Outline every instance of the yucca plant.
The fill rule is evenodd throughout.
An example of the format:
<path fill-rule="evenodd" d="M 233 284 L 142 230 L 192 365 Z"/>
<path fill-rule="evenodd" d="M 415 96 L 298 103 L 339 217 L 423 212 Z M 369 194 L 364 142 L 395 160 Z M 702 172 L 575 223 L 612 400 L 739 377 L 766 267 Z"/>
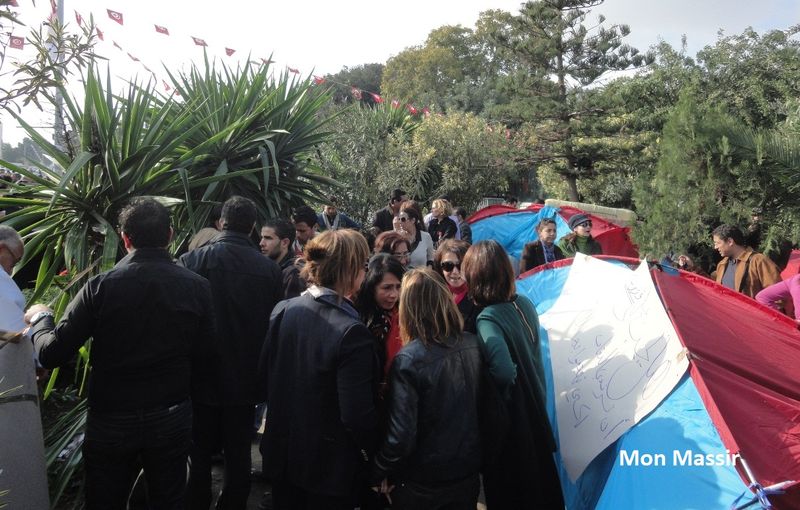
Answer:
<path fill-rule="evenodd" d="M 312 164 L 309 156 L 317 145 L 325 141 L 332 134 L 323 130 L 327 120 L 316 114 L 330 98 L 327 93 L 310 93 L 311 81 L 294 78 L 285 72 L 281 76 L 273 77 L 268 64 L 257 66 L 250 62 L 235 70 L 223 65 L 218 70 L 215 63 L 206 59 L 204 68 L 193 67 L 188 72 L 170 76 L 176 91 L 185 101 L 170 114 L 178 118 L 188 114 L 198 126 L 185 140 L 187 151 L 202 145 L 204 154 L 185 166 L 185 174 L 193 180 L 237 174 L 237 178 L 210 182 L 203 188 L 185 190 L 186 206 L 191 208 L 198 204 L 205 205 L 201 215 L 191 214 L 196 220 L 193 229 L 202 228 L 210 204 L 233 194 L 249 197 L 258 205 L 262 217 L 284 216 L 290 207 L 321 198 L 319 188 L 336 184 Z"/>

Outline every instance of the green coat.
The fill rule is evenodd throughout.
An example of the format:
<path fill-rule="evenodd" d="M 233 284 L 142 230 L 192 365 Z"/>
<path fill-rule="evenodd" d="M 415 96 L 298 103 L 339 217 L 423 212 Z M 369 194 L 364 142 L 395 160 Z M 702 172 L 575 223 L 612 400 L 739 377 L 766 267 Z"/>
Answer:
<path fill-rule="evenodd" d="M 565 258 L 573 258 L 578 251 L 586 255 L 599 255 L 603 254 L 602 246 L 592 237 L 582 238 L 573 233 L 565 236 L 558 242 L 558 246 L 563 253 Z"/>

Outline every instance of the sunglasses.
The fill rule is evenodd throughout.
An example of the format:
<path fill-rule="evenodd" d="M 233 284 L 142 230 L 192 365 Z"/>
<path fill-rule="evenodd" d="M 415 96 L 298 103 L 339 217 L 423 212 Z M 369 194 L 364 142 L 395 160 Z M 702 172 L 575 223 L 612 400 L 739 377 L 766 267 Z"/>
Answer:
<path fill-rule="evenodd" d="M 592 222 L 590 221 L 586 221 L 577 225 L 578 227 L 582 227 L 586 228 L 588 227 L 592 227 Z"/>
<path fill-rule="evenodd" d="M 460 270 L 461 268 L 461 263 L 457 263 L 449 261 L 445 261 L 447 262 L 441 262 L 441 264 L 440 265 L 443 271 L 450 272 L 457 268 Z"/>
<path fill-rule="evenodd" d="M 409 220 L 411 218 L 400 216 L 396 218 L 401 222 L 405 222 Z"/>

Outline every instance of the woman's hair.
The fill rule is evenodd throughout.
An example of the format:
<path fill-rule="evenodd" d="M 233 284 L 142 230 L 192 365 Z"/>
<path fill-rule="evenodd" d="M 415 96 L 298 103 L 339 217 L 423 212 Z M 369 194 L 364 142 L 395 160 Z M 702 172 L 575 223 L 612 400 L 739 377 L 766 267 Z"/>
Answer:
<path fill-rule="evenodd" d="M 462 262 L 466 253 L 470 246 L 470 244 L 465 241 L 452 239 L 448 239 L 440 243 L 434 254 L 433 264 L 435 269 L 439 274 L 443 274 L 441 268 L 441 262 L 447 252 L 455 254 L 460 262 Z"/>
<path fill-rule="evenodd" d="M 432 203 L 432 209 L 437 207 L 441 208 L 445 216 L 450 217 L 453 213 L 452 207 L 450 202 L 444 199 L 435 199 Z"/>
<path fill-rule="evenodd" d="M 416 201 L 408 200 L 401 203 L 399 211 L 401 213 L 406 213 L 414 222 L 417 230 L 426 230 L 423 220 L 423 216 L 419 205 Z"/>
<path fill-rule="evenodd" d="M 396 231 L 385 231 L 378 235 L 375 240 L 373 253 L 377 254 L 382 253 L 393 254 L 397 246 L 401 244 L 406 244 L 407 248 L 410 249 L 410 243 Z"/>
<path fill-rule="evenodd" d="M 329 230 L 317 235 L 306 244 L 304 250 L 304 257 L 306 262 L 301 275 L 307 283 L 326 287 L 335 291 L 341 296 L 347 296 L 353 289 L 353 285 L 369 256 L 367 242 L 361 234 L 351 229 L 340 229 L 338 230 Z"/>
<path fill-rule="evenodd" d="M 378 311 L 378 306 L 375 300 L 375 291 L 377 286 L 382 282 L 385 275 L 390 274 L 394 275 L 401 282 L 405 271 L 401 263 L 391 255 L 384 253 L 379 253 L 370 258 L 368 265 L 368 271 L 360 289 L 356 303 L 356 307 L 361 314 L 362 318 L 366 318 Z"/>
<path fill-rule="evenodd" d="M 537 233 L 541 232 L 545 227 L 546 226 L 551 224 L 555 226 L 556 226 L 556 221 L 552 218 L 544 218 L 537 224 L 536 229 L 535 229 Z"/>
<path fill-rule="evenodd" d="M 484 306 L 511 301 L 514 297 L 516 292 L 514 278 L 514 272 L 507 254 L 500 244 L 492 240 L 485 240 L 472 245 L 467 251 L 462 262 L 461 272 L 467 282 L 469 296 L 477 305 Z"/>
<path fill-rule="evenodd" d="M 463 328 L 463 319 L 443 278 L 431 269 L 426 267 L 412 270 L 403 278 L 399 302 L 399 315 L 400 335 L 404 344 L 418 338 L 427 346 L 432 343 L 442 343 L 449 338 L 460 338 Z"/>

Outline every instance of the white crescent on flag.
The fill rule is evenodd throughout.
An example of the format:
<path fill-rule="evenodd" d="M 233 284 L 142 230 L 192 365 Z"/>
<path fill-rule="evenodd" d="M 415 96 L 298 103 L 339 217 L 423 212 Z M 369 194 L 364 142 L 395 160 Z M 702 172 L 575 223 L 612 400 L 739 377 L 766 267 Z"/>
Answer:
<path fill-rule="evenodd" d="M 115 21 L 121 25 L 123 25 L 123 14 L 119 12 L 111 10 L 112 9 L 107 9 L 107 11 L 109 18 Z"/>

